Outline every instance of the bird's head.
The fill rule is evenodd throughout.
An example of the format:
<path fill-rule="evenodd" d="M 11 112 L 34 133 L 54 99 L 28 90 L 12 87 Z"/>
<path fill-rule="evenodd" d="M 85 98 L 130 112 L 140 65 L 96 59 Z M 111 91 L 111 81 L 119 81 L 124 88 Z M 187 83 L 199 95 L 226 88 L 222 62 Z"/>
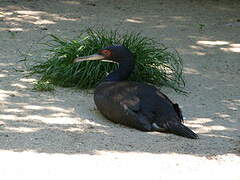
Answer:
<path fill-rule="evenodd" d="M 102 60 L 114 62 L 119 63 L 125 60 L 133 59 L 133 55 L 130 51 L 129 49 L 122 45 L 114 45 L 112 46 L 106 47 L 99 50 L 98 53 L 88 56 L 79 57 L 73 60 L 75 61 L 72 62 L 76 63 L 77 62 L 93 60 Z"/>

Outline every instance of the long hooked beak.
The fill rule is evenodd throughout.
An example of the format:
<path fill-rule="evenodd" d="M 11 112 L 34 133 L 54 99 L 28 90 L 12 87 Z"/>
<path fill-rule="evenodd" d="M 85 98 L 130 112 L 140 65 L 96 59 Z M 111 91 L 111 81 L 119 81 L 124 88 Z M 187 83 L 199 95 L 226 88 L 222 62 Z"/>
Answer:
<path fill-rule="evenodd" d="M 95 60 L 101 60 L 106 59 L 106 57 L 102 55 L 98 54 L 92 54 L 94 55 L 87 56 L 79 57 L 73 60 L 74 63 L 82 61 Z"/>

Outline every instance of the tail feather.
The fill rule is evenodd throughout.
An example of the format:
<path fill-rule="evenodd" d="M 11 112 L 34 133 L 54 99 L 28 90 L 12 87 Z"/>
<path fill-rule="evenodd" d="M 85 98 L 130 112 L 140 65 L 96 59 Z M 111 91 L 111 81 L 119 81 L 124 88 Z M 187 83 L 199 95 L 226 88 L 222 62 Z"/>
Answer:
<path fill-rule="evenodd" d="M 185 137 L 194 139 L 198 139 L 199 138 L 197 134 L 196 134 L 190 129 L 181 123 L 177 122 L 168 122 L 167 127 L 168 127 L 168 131 L 169 131 L 175 134 Z"/>

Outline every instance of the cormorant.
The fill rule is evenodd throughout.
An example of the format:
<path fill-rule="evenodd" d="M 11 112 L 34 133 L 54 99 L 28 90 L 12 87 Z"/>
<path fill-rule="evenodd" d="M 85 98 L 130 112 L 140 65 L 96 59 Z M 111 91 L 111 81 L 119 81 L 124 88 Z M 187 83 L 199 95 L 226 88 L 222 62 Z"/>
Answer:
<path fill-rule="evenodd" d="M 94 100 L 98 109 L 105 117 L 111 121 L 144 131 L 151 131 L 168 132 L 189 138 L 195 139 L 199 136 L 183 124 L 183 116 L 178 104 L 174 103 L 164 94 L 155 87 L 148 84 L 130 81 L 127 81 L 127 79 L 134 68 L 134 60 L 133 55 L 128 48 L 122 45 L 114 45 L 101 49 L 98 53 L 88 56 L 76 58 L 73 62 L 77 62 L 89 60 L 109 60 L 119 64 L 119 68 L 108 75 L 96 88 L 94 94 Z"/>

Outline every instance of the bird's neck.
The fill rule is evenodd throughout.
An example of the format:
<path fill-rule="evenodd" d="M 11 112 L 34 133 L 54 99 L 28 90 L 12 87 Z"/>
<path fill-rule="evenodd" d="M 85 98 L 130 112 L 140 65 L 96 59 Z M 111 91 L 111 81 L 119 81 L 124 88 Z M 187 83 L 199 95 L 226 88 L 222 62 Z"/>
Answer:
<path fill-rule="evenodd" d="M 126 58 L 122 60 L 119 60 L 120 64 L 119 62 L 119 68 L 112 72 L 105 78 L 103 82 L 109 82 L 113 81 L 113 82 L 126 80 L 130 75 L 134 68 L 134 62 L 133 58 Z"/>

